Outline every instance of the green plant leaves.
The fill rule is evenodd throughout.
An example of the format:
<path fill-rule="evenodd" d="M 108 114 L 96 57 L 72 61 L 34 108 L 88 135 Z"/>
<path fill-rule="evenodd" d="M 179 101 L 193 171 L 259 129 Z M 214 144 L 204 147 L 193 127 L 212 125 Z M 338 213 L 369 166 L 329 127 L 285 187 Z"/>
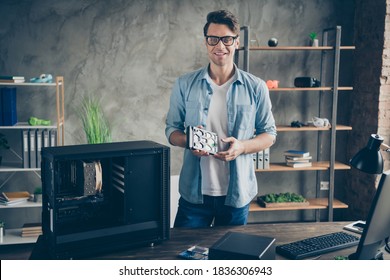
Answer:
<path fill-rule="evenodd" d="M 88 144 L 92 144 L 105 143 L 112 142 L 112 133 L 111 128 L 107 119 L 105 116 L 101 106 L 100 101 L 93 97 L 89 96 L 83 99 L 80 113 L 83 126 L 86 136 Z"/>

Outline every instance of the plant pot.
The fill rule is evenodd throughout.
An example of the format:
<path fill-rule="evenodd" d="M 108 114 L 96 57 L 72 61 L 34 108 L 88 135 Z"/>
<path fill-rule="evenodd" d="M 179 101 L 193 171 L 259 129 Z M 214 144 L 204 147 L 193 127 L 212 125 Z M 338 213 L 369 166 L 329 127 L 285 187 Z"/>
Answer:
<path fill-rule="evenodd" d="M 318 39 L 315 39 L 311 40 L 311 46 L 314 47 L 318 47 L 319 45 L 319 40 Z"/>
<path fill-rule="evenodd" d="M 42 202 L 42 194 L 34 194 L 34 202 Z"/>

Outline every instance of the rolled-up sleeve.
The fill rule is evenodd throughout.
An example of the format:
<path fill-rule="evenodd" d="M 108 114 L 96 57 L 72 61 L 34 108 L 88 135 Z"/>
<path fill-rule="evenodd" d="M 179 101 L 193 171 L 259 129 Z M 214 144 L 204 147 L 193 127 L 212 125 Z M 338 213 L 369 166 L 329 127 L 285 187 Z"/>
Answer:
<path fill-rule="evenodd" d="M 166 119 L 166 123 L 165 134 L 169 142 L 170 135 L 177 130 L 184 131 L 185 127 L 184 128 L 185 112 L 185 104 L 183 99 L 182 92 L 180 86 L 180 81 L 181 80 L 177 79 L 173 87 L 172 92 L 170 99 L 169 109 L 167 115 Z"/>
<path fill-rule="evenodd" d="M 256 134 L 257 135 L 264 133 L 267 133 L 275 136 L 277 135 L 275 121 L 272 112 L 272 104 L 270 99 L 269 92 L 265 82 L 261 80 L 259 87 L 259 99 L 257 103 L 257 111 L 255 124 Z"/>

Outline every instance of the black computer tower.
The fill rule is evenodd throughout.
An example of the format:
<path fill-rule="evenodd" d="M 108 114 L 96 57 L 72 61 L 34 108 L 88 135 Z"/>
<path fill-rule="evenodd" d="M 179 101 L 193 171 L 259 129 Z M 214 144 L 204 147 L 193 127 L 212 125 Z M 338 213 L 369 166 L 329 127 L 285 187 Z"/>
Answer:
<path fill-rule="evenodd" d="M 131 141 L 114 143 L 50 147 L 42 149 L 42 176 L 43 194 L 42 221 L 44 245 L 48 250 L 51 258 L 63 259 L 76 258 L 88 258 L 104 252 L 113 251 L 130 247 L 147 245 L 161 242 L 169 238 L 170 222 L 169 195 L 170 181 L 170 148 L 151 141 Z"/>

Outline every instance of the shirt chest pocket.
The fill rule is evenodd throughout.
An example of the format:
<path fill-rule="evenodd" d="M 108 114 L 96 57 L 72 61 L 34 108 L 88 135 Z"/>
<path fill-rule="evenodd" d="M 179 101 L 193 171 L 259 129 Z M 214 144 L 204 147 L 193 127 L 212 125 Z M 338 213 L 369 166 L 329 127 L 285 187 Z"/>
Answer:
<path fill-rule="evenodd" d="M 197 101 L 186 101 L 186 109 L 185 120 L 186 126 L 195 126 L 199 125 L 200 119 L 200 103 Z"/>
<path fill-rule="evenodd" d="M 254 106 L 250 105 L 237 105 L 237 109 L 236 118 L 235 123 L 236 121 L 236 127 L 241 130 L 245 130 L 249 128 L 254 128 L 254 123 L 253 123 L 255 112 Z"/>

